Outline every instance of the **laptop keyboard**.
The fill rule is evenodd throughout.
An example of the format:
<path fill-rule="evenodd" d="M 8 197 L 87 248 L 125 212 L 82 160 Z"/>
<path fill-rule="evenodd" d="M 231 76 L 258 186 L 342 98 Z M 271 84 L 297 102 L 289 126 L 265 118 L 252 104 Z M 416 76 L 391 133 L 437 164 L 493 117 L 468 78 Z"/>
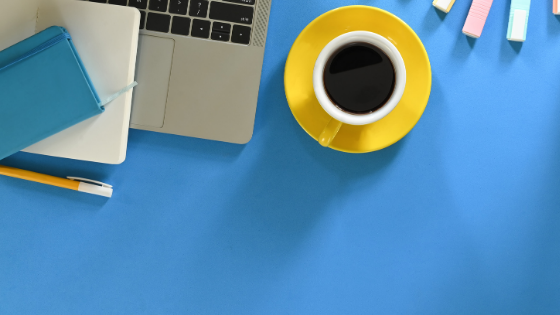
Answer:
<path fill-rule="evenodd" d="M 255 6 L 255 0 L 223 0 L 219 1 L 197 0 L 89 0 L 90 2 L 107 3 L 116 5 L 136 7 L 140 10 L 141 16 L 140 29 L 183 36 L 188 36 L 224 42 L 229 42 L 246 45 L 250 42 Z"/>

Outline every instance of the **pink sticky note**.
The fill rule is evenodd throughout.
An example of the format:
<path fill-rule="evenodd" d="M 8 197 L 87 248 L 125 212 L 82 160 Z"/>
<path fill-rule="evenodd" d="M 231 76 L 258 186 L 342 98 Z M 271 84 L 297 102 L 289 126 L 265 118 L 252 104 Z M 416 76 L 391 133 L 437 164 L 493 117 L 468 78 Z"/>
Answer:
<path fill-rule="evenodd" d="M 463 29 L 463 33 L 471 37 L 477 38 L 480 37 L 486 21 L 489 12 L 493 2 L 493 0 L 473 0 L 470 10 Z"/>

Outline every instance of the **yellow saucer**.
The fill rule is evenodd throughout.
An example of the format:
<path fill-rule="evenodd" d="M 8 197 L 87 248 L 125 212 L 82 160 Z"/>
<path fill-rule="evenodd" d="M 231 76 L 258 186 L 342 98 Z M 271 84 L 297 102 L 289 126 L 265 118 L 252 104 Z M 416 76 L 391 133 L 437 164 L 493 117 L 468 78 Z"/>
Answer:
<path fill-rule="evenodd" d="M 285 70 L 285 93 L 292 112 L 298 122 L 307 133 L 316 140 L 331 119 L 321 106 L 315 96 L 312 79 L 315 62 L 322 49 L 332 40 L 342 34 L 354 31 L 370 31 L 383 36 L 393 43 L 400 52 L 406 65 L 407 77 L 405 92 L 399 104 L 389 115 L 374 123 L 362 126 L 343 125 L 330 147 L 336 150 L 352 153 L 366 153 L 386 148 L 403 138 L 416 124 L 422 115 L 427 104 L 431 89 L 431 68 L 427 53 L 421 41 L 412 29 L 395 15 L 377 8 L 366 6 L 349 6 L 336 9 L 323 14 L 308 25 L 297 38 L 288 57 Z"/>

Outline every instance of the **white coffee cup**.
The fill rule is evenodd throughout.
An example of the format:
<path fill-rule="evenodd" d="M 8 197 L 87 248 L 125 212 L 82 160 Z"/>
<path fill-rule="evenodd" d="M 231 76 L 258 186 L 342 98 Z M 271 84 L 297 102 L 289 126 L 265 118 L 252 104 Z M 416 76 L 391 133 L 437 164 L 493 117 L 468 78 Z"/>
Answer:
<path fill-rule="evenodd" d="M 332 118 L 328 125 L 324 129 L 319 139 L 320 144 L 324 146 L 329 146 L 337 134 L 343 124 L 358 125 L 365 125 L 373 123 L 383 118 L 393 111 L 402 98 L 405 89 L 406 81 L 406 70 L 404 61 L 399 51 L 389 40 L 382 36 L 368 31 L 355 31 L 341 35 L 334 39 L 325 46 L 319 55 L 316 61 L 313 74 L 313 84 L 316 97 L 323 108 Z M 389 58 L 393 65 L 395 73 L 395 83 L 393 92 L 391 96 L 383 106 L 371 113 L 361 114 L 350 113 L 342 109 L 332 102 L 325 89 L 324 78 L 324 72 L 327 64 L 332 55 L 342 47 L 352 43 L 361 43 L 370 44 L 382 50 Z"/>

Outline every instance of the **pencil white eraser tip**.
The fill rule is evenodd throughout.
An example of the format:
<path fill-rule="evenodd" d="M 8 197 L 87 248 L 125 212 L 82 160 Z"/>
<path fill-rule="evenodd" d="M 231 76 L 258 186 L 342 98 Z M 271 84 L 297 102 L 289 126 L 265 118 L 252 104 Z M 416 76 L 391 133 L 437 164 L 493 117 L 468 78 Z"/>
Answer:
<path fill-rule="evenodd" d="M 111 198 L 113 193 L 113 189 L 112 188 L 95 185 L 87 183 L 81 182 L 79 185 L 78 191 L 82 192 L 101 196 L 109 198 Z"/>

